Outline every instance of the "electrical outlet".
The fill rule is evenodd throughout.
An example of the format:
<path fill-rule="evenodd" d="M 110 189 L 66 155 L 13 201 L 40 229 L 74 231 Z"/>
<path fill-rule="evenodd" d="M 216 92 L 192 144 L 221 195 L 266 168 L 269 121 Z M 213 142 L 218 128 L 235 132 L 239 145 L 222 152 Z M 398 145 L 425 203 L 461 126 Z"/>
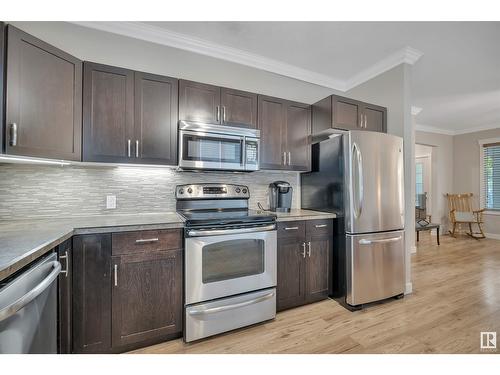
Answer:
<path fill-rule="evenodd" d="M 106 198 L 106 209 L 116 209 L 116 196 L 114 195 L 107 195 Z"/>

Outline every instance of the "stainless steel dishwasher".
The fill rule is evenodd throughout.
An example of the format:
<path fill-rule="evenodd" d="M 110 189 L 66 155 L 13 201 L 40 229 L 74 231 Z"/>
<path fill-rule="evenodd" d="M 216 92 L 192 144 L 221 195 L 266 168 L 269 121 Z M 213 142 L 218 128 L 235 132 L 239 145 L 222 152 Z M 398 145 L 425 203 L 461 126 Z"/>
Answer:
<path fill-rule="evenodd" d="M 5 283 L 0 283 L 0 353 L 57 353 L 57 278 L 61 270 L 61 266 L 57 259 L 56 254 L 52 254 L 34 263 Z"/>

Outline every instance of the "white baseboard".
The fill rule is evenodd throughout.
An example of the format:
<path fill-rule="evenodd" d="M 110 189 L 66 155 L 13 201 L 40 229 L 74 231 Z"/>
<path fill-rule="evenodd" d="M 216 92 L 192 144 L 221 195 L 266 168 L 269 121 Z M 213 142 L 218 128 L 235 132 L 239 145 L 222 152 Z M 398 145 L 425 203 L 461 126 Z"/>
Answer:
<path fill-rule="evenodd" d="M 415 254 L 417 252 L 417 248 L 416 246 L 412 246 L 410 250 L 411 255 L 412 254 Z"/>
<path fill-rule="evenodd" d="M 413 290 L 412 287 L 412 282 L 408 282 L 407 284 L 406 282 L 405 293 L 403 294 L 408 295 L 406 294 L 411 294 Z"/>
<path fill-rule="evenodd" d="M 500 240 L 500 234 L 497 234 L 485 233 L 485 236 L 488 238 L 493 239 Z"/>

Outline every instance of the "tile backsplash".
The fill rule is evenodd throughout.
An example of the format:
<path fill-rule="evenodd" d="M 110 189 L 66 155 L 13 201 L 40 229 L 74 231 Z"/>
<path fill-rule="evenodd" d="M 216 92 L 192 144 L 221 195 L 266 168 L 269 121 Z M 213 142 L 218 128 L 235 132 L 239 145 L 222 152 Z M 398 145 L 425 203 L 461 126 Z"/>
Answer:
<path fill-rule="evenodd" d="M 254 209 L 259 201 L 264 207 L 268 208 L 268 184 L 276 180 L 284 180 L 289 182 L 294 188 L 292 208 L 300 208 L 299 172 L 263 171 L 249 173 L 181 172 L 168 168 L 137 167 L 49 166 L 10 164 L 0 164 L 0 220 L 9 220 L 97 215 L 147 213 L 175 211 L 175 201 L 174 190 L 176 185 L 190 183 L 208 183 L 212 182 L 241 184 L 249 186 L 251 196 L 249 204 Z M 117 195 L 117 209 L 105 209 L 106 195 Z"/>

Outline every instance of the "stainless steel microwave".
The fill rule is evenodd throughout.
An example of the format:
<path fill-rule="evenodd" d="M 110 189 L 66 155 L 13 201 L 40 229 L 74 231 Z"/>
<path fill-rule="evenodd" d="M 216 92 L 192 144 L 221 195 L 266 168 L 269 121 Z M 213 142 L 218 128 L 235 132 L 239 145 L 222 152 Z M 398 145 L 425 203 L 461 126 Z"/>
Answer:
<path fill-rule="evenodd" d="M 260 130 L 217 125 L 180 121 L 179 124 L 179 167 L 183 169 L 221 170 L 240 171 L 254 171 L 259 170 Z"/>

